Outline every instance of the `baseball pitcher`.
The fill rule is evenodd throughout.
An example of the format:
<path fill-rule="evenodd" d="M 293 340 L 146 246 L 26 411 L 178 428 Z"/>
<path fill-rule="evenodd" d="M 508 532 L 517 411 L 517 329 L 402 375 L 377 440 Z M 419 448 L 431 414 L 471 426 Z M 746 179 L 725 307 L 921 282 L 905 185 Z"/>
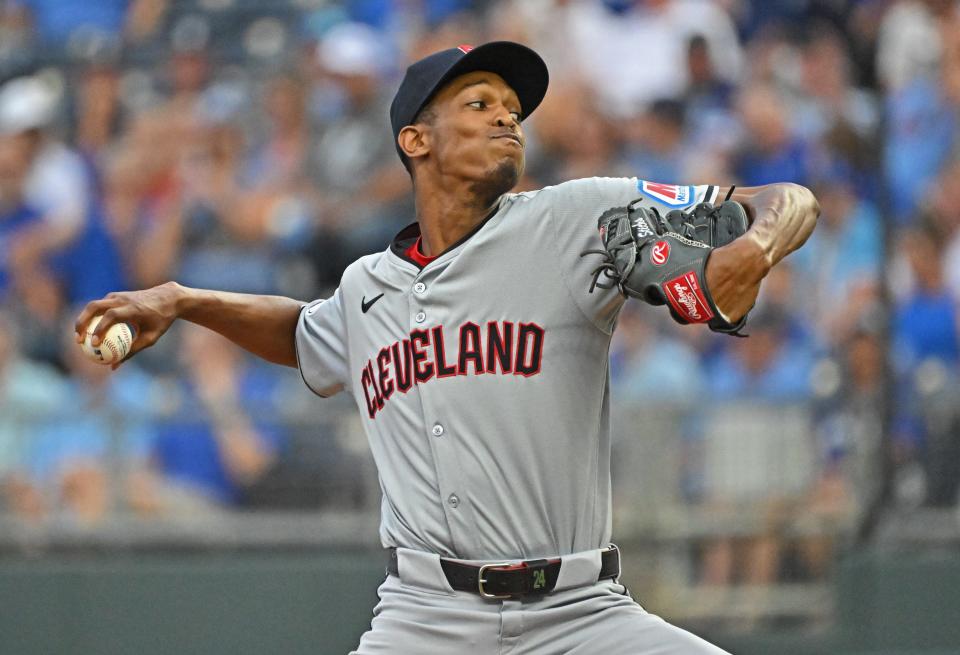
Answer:
<path fill-rule="evenodd" d="M 305 304 L 291 299 L 188 289 L 173 282 L 143 291 L 113 294 L 87 306 L 77 319 L 78 340 L 91 316 L 103 313 L 95 338 L 117 322 L 130 322 L 138 331 L 132 354 L 154 343 L 178 317 L 207 327 L 271 362 L 298 367 L 307 386 L 321 398 L 348 392 L 361 414 L 383 488 L 380 537 L 387 554 L 387 573 L 371 625 L 355 653 L 446 654 L 468 649 L 477 654 L 665 654 L 722 653 L 719 649 L 645 611 L 619 582 L 620 555 L 611 542 L 611 507 L 608 348 L 620 309 L 628 297 L 666 309 L 679 323 L 702 323 L 719 332 L 739 334 L 764 278 L 776 263 L 807 240 L 820 210 L 809 190 L 789 183 L 742 189 L 653 183 L 633 178 L 575 180 L 533 192 L 511 193 L 523 169 L 525 140 L 521 122 L 535 110 L 547 90 L 547 67 L 535 52 L 514 42 L 442 50 L 409 66 L 389 111 L 398 153 L 412 180 L 417 216 L 384 251 L 361 258 L 349 266 L 333 296 Z"/>

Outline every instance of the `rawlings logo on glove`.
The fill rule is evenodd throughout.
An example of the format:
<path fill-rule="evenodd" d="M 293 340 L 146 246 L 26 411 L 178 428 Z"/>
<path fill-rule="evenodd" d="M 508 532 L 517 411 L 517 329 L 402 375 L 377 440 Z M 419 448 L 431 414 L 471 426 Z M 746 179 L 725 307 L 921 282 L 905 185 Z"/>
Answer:
<path fill-rule="evenodd" d="M 679 277 L 669 281 L 663 285 L 666 296 L 672 307 L 676 312 L 685 318 L 687 323 L 696 323 L 708 321 L 714 316 L 693 272 L 691 271 Z"/>
<path fill-rule="evenodd" d="M 749 224 L 745 210 L 738 202 L 728 200 L 717 206 L 702 202 L 689 211 L 673 210 L 663 216 L 656 208 L 643 206 L 640 198 L 627 206 L 608 210 L 598 218 L 598 227 L 605 250 L 588 250 L 580 255 L 597 254 L 604 256 L 604 262 L 592 272 L 593 280 L 589 290 L 618 287 L 624 295 L 639 298 L 652 305 L 668 305 L 673 318 L 681 324 L 706 323 L 712 330 L 737 335 L 746 323 L 746 315 L 734 325 L 725 320 L 713 300 L 705 283 L 706 263 L 713 249 L 727 244 L 746 232 Z"/>

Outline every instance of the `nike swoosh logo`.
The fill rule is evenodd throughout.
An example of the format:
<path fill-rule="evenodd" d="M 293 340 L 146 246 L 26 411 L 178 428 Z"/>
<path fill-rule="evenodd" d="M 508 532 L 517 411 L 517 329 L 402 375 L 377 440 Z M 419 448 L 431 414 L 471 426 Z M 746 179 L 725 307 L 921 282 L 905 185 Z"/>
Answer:
<path fill-rule="evenodd" d="M 382 296 L 383 298 L 384 293 L 382 293 L 377 296 L 373 298 L 369 301 L 366 301 L 365 295 L 362 299 L 362 303 L 361 304 L 363 313 L 367 313 L 374 303 L 376 303 Z"/>

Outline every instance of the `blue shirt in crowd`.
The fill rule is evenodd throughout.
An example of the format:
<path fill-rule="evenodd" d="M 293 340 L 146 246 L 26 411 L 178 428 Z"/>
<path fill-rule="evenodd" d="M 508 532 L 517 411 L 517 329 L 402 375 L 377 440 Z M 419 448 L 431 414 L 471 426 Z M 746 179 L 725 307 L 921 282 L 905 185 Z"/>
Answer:
<path fill-rule="evenodd" d="M 907 222 L 950 155 L 955 144 L 958 125 L 956 113 L 942 97 L 939 86 L 930 78 L 919 78 L 888 98 L 887 108 L 889 117 L 884 166 L 889 189 L 889 196 L 895 215 L 902 222 Z"/>
<path fill-rule="evenodd" d="M 63 45 L 74 31 L 81 27 L 113 35 L 119 35 L 122 31 L 130 0 L 96 0 L 92 1 L 72 0 L 14 0 L 18 4 L 27 7 L 31 14 L 38 34 L 45 44 Z"/>
<path fill-rule="evenodd" d="M 905 301 L 897 308 L 894 325 L 894 335 L 901 359 L 901 364 L 910 368 L 929 358 L 935 358 L 950 366 L 960 365 L 960 345 L 958 341 L 957 306 L 949 292 L 944 289 L 939 291 L 919 291 Z"/>

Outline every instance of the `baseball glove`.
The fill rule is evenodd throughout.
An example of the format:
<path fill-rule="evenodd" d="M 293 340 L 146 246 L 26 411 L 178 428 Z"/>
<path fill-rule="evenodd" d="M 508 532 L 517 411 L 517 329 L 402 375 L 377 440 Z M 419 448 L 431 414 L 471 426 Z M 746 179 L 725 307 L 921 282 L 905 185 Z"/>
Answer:
<path fill-rule="evenodd" d="M 604 256 L 604 262 L 594 270 L 590 289 L 618 287 L 625 296 L 635 297 L 654 305 L 668 304 L 671 315 L 680 324 L 705 323 L 714 331 L 740 336 L 746 321 L 746 315 L 734 324 L 725 320 L 715 304 L 706 283 L 705 268 L 711 250 L 729 243 L 746 232 L 749 222 L 743 206 L 734 201 L 727 200 L 716 206 L 702 202 L 689 211 L 673 210 L 662 216 L 656 207 L 642 206 L 643 199 L 637 199 L 627 206 L 607 210 L 597 219 L 604 250 L 587 250 L 580 255 L 597 254 Z"/>

